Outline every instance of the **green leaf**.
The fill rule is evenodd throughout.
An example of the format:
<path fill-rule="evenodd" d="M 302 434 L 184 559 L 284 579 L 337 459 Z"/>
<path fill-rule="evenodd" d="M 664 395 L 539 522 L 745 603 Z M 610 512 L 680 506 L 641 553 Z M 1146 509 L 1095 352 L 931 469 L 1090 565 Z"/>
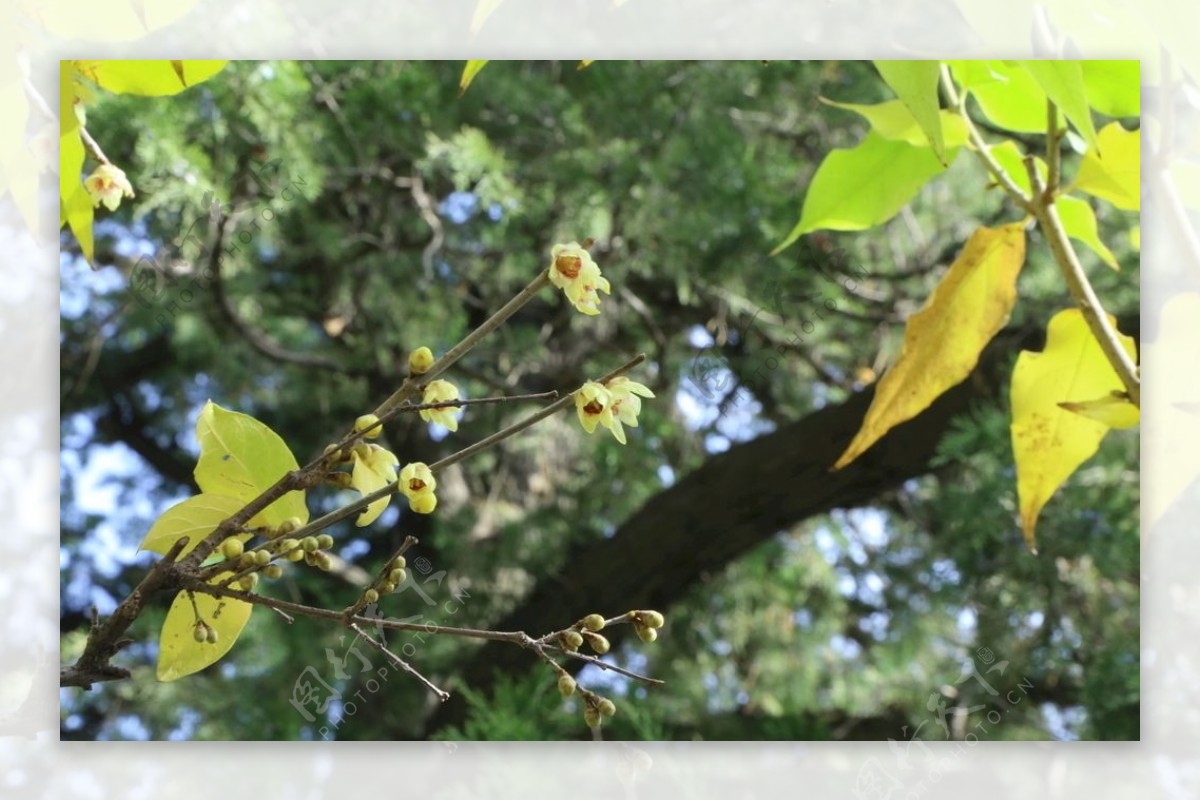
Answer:
<path fill-rule="evenodd" d="M 252 604 L 232 598 L 219 598 L 203 593 L 184 590 L 177 594 L 168 612 L 160 633 L 159 653 L 156 673 L 159 680 L 166 683 L 197 672 L 220 660 L 234 645 L 251 616 L 254 608 Z M 202 620 L 217 632 L 217 643 L 197 642 L 194 635 L 197 611 Z M 209 583 L 216 584 L 230 576 L 228 571 L 213 578 Z"/>
<path fill-rule="evenodd" d="M 947 163 L 939 112 L 940 108 L 938 97 L 939 61 L 898 61 L 876 60 L 875 65 L 883 79 L 909 110 L 931 145 L 937 157 L 943 164 Z"/>
<path fill-rule="evenodd" d="M 805 198 L 800 220 L 784 241 L 771 252 L 777 254 L 805 234 L 820 229 L 851 231 L 868 229 L 889 219 L 901 210 L 931 178 L 945 169 L 929 147 L 915 147 L 904 142 L 888 140 L 871 131 L 859 146 L 849 150 L 837 149 L 826 156 L 814 175 Z"/>
<path fill-rule="evenodd" d="M 1045 133 L 1047 125 L 1046 95 L 1029 72 L 1001 61 L 950 61 L 949 64 L 954 80 L 974 97 L 983 114 L 993 125 L 1010 131 L 1030 133 Z"/>
<path fill-rule="evenodd" d="M 471 83 L 479 72 L 488 62 L 488 60 L 468 60 L 465 65 L 459 84 L 460 90 L 460 96 L 465 93 Z"/>
<path fill-rule="evenodd" d="M 1025 155 L 1014 141 L 1006 140 L 990 147 L 989 152 L 1001 168 L 1026 195 L 1030 194 L 1032 190 L 1024 160 Z M 1047 179 L 1048 171 L 1047 165 L 1039 158 L 1035 157 L 1035 168 L 1043 180 Z"/>
<path fill-rule="evenodd" d="M 165 511 L 155 522 L 138 548 L 163 554 L 167 552 L 180 537 L 188 537 L 188 543 L 181 551 L 180 556 L 188 553 L 223 521 L 237 512 L 245 505 L 244 501 L 228 496 L 204 493 L 186 499 Z M 251 535 L 240 535 L 244 542 Z"/>
<path fill-rule="evenodd" d="M 1078 130 L 1090 147 L 1097 147 L 1097 134 L 1092 120 L 1080 61 L 1048 61 L 1026 60 L 1020 63 L 1034 78 L 1045 93 L 1061 110 L 1074 127 Z M 1043 120 L 1046 112 L 1043 107 Z"/>
<path fill-rule="evenodd" d="M 1111 117 L 1140 117 L 1140 63 L 1135 60 L 1087 60 L 1082 62 L 1082 71 L 1088 102 L 1094 110 Z"/>
<path fill-rule="evenodd" d="M 1085 154 L 1077 177 L 1072 187 L 1105 200 L 1122 209 L 1129 210 L 1140 210 L 1140 131 L 1127 131 L 1118 123 L 1112 122 L 1102 129 L 1098 137 L 1100 148 L 1090 148 Z"/>
<path fill-rule="evenodd" d="M 1055 198 L 1055 205 L 1064 228 L 1068 236 L 1081 242 L 1091 249 L 1107 265 L 1115 270 L 1119 270 L 1119 265 L 1111 251 L 1100 239 L 1095 214 L 1089 203 L 1085 199 L 1063 195 Z"/>
<path fill-rule="evenodd" d="M 298 469 L 298 464 L 285 443 L 273 430 L 251 416 L 226 410 L 209 400 L 197 420 L 196 435 L 202 451 L 194 473 L 197 482 L 203 492 L 232 497 L 245 503 L 255 498 L 290 471 Z M 276 526 L 293 516 L 306 523 L 309 517 L 304 491 L 291 491 L 270 505 L 254 519 Z"/>
<path fill-rule="evenodd" d="M 95 61 L 94 76 L 97 84 L 110 92 L 146 96 L 165 96 L 177 94 L 212 77 L 223 69 L 228 62 L 224 60 L 131 60 Z"/>
<path fill-rule="evenodd" d="M 873 130 L 885 139 L 905 142 L 916 147 L 929 146 L 929 140 L 905 104 L 897 99 L 877 104 L 843 103 L 820 97 L 821 102 L 834 107 L 854 112 L 865 118 Z M 968 141 L 969 136 L 965 122 L 958 113 L 943 110 L 939 112 L 943 140 L 947 147 L 960 147 Z"/>

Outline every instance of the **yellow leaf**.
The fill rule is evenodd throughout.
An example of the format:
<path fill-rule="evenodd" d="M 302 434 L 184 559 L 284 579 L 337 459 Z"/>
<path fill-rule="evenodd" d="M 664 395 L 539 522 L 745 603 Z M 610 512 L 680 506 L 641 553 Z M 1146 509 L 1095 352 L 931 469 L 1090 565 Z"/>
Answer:
<path fill-rule="evenodd" d="M 1060 402 L 1058 405 L 1065 410 L 1097 420 L 1114 429 L 1125 429 L 1138 425 L 1140 421 L 1140 409 L 1130 401 L 1127 391 L 1114 391 L 1109 394 L 1094 400 L 1075 402 Z"/>
<path fill-rule="evenodd" d="M 488 60 L 468 60 L 465 65 L 460 81 L 460 97 L 465 92 L 477 74 L 488 62 Z"/>
<path fill-rule="evenodd" d="M 1012 375 L 1011 394 L 1012 417 L 1011 434 L 1017 474 L 1018 502 L 1023 533 L 1030 548 L 1035 549 L 1035 527 L 1040 512 L 1053 494 L 1079 466 L 1096 452 L 1110 426 L 1101 421 L 1063 409 L 1062 403 L 1088 403 L 1124 388 L 1078 308 L 1058 312 L 1049 323 L 1045 349 L 1040 353 L 1024 351 L 1019 355 Z M 1118 335 L 1122 346 L 1136 360 L 1136 350 L 1132 338 Z"/>
<path fill-rule="evenodd" d="M 285 443 L 273 430 L 251 416 L 226 410 L 209 400 L 197 420 L 196 433 L 201 452 L 194 474 L 202 492 L 232 497 L 245 503 L 255 498 L 290 471 L 298 469 L 298 464 Z M 310 519 L 303 491 L 291 491 L 262 511 L 255 519 L 276 526 L 293 516 L 305 523 Z"/>
<path fill-rule="evenodd" d="M 1025 258 L 1024 223 L 1014 223 L 995 229 L 980 227 L 971 237 L 923 308 L 908 320 L 903 344 L 895 366 L 881 378 L 863 425 L 833 468 L 839 469 L 854 461 L 892 428 L 920 413 L 945 391 L 965 379 L 978 362 L 980 352 L 1007 321 L 1016 298 L 1016 280 Z"/>
<path fill-rule="evenodd" d="M 161 629 L 156 677 L 161 681 L 172 681 L 199 671 L 218 661 L 231 649 L 247 623 L 253 611 L 253 604 L 230 598 L 220 598 L 203 593 L 184 590 L 177 594 Z M 217 643 L 197 642 L 194 635 L 197 611 L 201 620 L 217 632 Z M 227 571 L 212 579 L 210 583 L 217 584 L 230 576 Z"/>
<path fill-rule="evenodd" d="M 593 63 L 594 63 L 594 60 L 580 60 L 577 66 L 577 70 L 581 70 L 585 69 Z"/>
<path fill-rule="evenodd" d="M 164 96 L 177 94 L 208 79 L 223 69 L 228 62 L 223 60 L 198 60 L 180 61 L 158 60 L 131 60 L 123 61 L 95 61 L 94 77 L 97 84 L 110 92 L 147 96 Z"/>
<path fill-rule="evenodd" d="M 188 537 L 188 544 L 182 549 L 180 556 L 189 552 L 221 523 L 241 509 L 246 502 L 233 497 L 203 493 L 187 499 L 169 509 L 156 520 L 139 547 L 154 552 L 165 554 L 180 537 Z M 244 542 L 251 535 L 240 535 Z"/>
<path fill-rule="evenodd" d="M 1085 154 L 1073 187 L 1108 201 L 1119 208 L 1127 210 L 1138 210 L 1140 206 L 1140 131 L 1125 131 L 1119 123 L 1113 122 L 1103 128 L 1098 135 L 1099 149 L 1090 147 Z"/>

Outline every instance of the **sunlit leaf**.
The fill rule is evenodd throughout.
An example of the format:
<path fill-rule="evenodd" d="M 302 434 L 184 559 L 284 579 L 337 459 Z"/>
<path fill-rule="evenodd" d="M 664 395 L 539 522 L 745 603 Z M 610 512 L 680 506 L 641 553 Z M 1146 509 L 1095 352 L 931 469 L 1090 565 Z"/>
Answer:
<path fill-rule="evenodd" d="M 210 400 L 204 407 L 196 424 L 196 434 L 202 452 L 194 474 L 202 492 L 232 497 L 245 503 L 255 498 L 290 471 L 298 469 L 298 464 L 285 443 L 273 430 L 251 416 L 223 409 Z M 309 517 L 303 491 L 291 491 L 262 511 L 255 519 L 276 526 L 294 516 L 306 523 Z"/>
<path fill-rule="evenodd" d="M 902 141 L 915 146 L 929 146 L 928 138 L 905 105 L 899 99 L 876 104 L 866 104 L 844 103 L 821 98 L 821 102 L 834 107 L 854 112 L 865 118 L 875 132 L 885 139 Z M 967 143 L 968 137 L 966 125 L 961 116 L 954 112 L 939 111 L 943 141 L 947 147 L 958 147 Z"/>
<path fill-rule="evenodd" d="M 1031 74 L 1017 66 L 1000 61 L 950 61 L 949 65 L 955 81 L 974 97 L 986 119 L 997 127 L 1016 132 L 1045 133 L 1047 126 L 1046 95 Z"/>
<path fill-rule="evenodd" d="M 1086 60 L 1081 62 L 1083 77 L 1089 104 L 1100 113 L 1113 117 L 1140 117 L 1140 63 L 1136 60 Z"/>
<path fill-rule="evenodd" d="M 1119 264 L 1109 248 L 1100 240 L 1095 214 L 1090 204 L 1082 198 L 1063 195 L 1055 198 L 1055 205 L 1064 228 L 1068 236 L 1081 242 L 1097 254 L 1104 263 L 1115 270 L 1119 270 Z"/>
<path fill-rule="evenodd" d="M 871 131 L 861 144 L 851 150 L 837 149 L 826 156 L 813 177 L 805 197 L 800 220 L 787 237 L 772 253 L 778 253 L 793 243 L 802 235 L 820 229 L 863 230 L 886 221 L 900 211 L 931 178 L 945 169 L 929 147 L 915 147 L 904 142 L 888 140 Z M 948 152 L 948 159 L 952 161 L 956 151 Z"/>
<path fill-rule="evenodd" d="M 1130 243 L 1133 248 L 1140 251 L 1140 225 L 1132 227 L 1129 232 Z"/>
<path fill-rule="evenodd" d="M 161 630 L 157 668 L 157 678 L 161 681 L 172 681 L 197 672 L 220 660 L 234 645 L 251 616 L 253 605 L 237 599 L 215 597 L 201 592 L 192 593 L 185 590 L 177 594 L 168 612 Z M 217 632 L 217 643 L 197 642 L 194 635 L 197 611 L 202 620 Z M 216 584 L 228 577 L 230 573 L 222 573 L 209 582 Z"/>
<path fill-rule="evenodd" d="M 94 76 L 95 82 L 109 92 L 148 96 L 164 96 L 177 94 L 210 78 L 222 70 L 228 62 L 224 60 L 198 60 L 180 61 L 158 60 L 134 60 L 124 61 L 114 60 L 110 61 L 98 61 Z"/>
<path fill-rule="evenodd" d="M 1025 155 L 1014 141 L 1006 140 L 989 148 L 989 152 L 996 162 L 1024 194 L 1029 195 L 1031 191 L 1031 185 L 1027 169 L 1024 164 Z M 1044 182 L 1048 174 L 1047 164 L 1039 158 L 1035 157 L 1035 168 Z"/>
<path fill-rule="evenodd" d="M 585 69 L 593 63 L 594 63 L 594 60 L 580 60 L 577 66 L 577 70 L 581 70 Z"/>
<path fill-rule="evenodd" d="M 1023 534 L 1030 549 L 1035 548 L 1035 526 L 1041 510 L 1056 491 L 1078 467 L 1095 453 L 1109 426 L 1102 422 L 1064 409 L 1061 403 L 1086 403 L 1124 389 L 1079 309 L 1068 309 L 1055 314 L 1049 324 L 1045 349 L 1040 353 L 1024 351 L 1018 356 L 1011 383 L 1012 443 L 1017 472 L 1018 501 Z M 1136 360 L 1136 349 L 1131 337 L 1119 336 L 1122 348 Z"/>
<path fill-rule="evenodd" d="M 1097 147 L 1097 134 L 1092 120 L 1080 62 L 1065 60 L 1025 60 L 1020 63 L 1034 78 L 1045 93 L 1059 108 L 1092 149 Z"/>
<path fill-rule="evenodd" d="M 945 145 L 943 137 L 938 96 L 939 61 L 893 60 L 875 60 L 875 65 L 883 79 L 910 111 L 940 161 L 946 163 Z"/>
<path fill-rule="evenodd" d="M 1119 123 L 1113 122 L 1103 128 L 1099 135 L 1099 151 L 1090 148 L 1084 156 L 1076 180 L 1071 188 L 1083 191 L 1105 200 L 1122 209 L 1137 211 L 1140 207 L 1140 131 L 1126 131 Z"/>
<path fill-rule="evenodd" d="M 1135 426 L 1140 422 L 1140 409 L 1130 401 L 1128 394 L 1123 391 L 1114 391 L 1107 395 L 1091 401 L 1071 402 L 1060 402 L 1059 406 L 1066 410 L 1101 422 L 1113 429 L 1123 429 Z"/>
<path fill-rule="evenodd" d="M 245 502 L 233 497 L 203 493 L 189 498 L 170 508 L 156 520 L 139 547 L 146 550 L 165 554 L 180 537 L 187 537 L 189 541 L 181 552 L 181 556 L 189 552 L 221 523 L 243 507 Z M 240 535 L 243 541 L 251 535 Z"/>
<path fill-rule="evenodd" d="M 464 71 L 461 76 L 459 85 L 460 89 L 460 95 L 464 93 L 479 72 L 488 62 L 488 60 L 470 60 L 465 63 Z"/>
<path fill-rule="evenodd" d="M 922 412 L 945 391 L 965 379 L 976 366 L 981 351 L 1007 321 L 1016 298 L 1016 280 L 1025 259 L 1025 223 L 1014 223 L 995 229 L 983 227 L 974 232 L 923 308 L 908 320 L 898 361 L 881 379 L 862 426 L 833 468 L 838 470 L 853 461 L 893 428 Z"/>

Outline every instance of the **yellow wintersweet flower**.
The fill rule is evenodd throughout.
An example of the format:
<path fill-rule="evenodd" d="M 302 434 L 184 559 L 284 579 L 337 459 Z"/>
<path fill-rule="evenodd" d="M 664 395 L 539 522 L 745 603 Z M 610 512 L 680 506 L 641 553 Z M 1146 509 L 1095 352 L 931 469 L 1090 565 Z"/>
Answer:
<path fill-rule="evenodd" d="M 440 403 L 461 398 L 459 390 L 451 383 L 440 378 L 429 383 L 424 390 L 423 400 L 424 404 Z M 442 425 L 450 431 L 457 431 L 458 421 L 456 414 L 461 407 L 457 406 L 448 406 L 437 409 L 426 409 L 419 412 L 422 419 L 427 422 L 434 422 Z"/>
<path fill-rule="evenodd" d="M 582 426 L 587 433 L 593 433 L 599 424 L 611 429 L 613 424 L 612 406 L 612 397 L 608 389 L 598 382 L 588 381 L 576 393 L 575 398 L 578 415 Z"/>
<path fill-rule="evenodd" d="M 434 494 L 437 483 L 427 464 L 418 462 L 406 465 L 400 472 L 398 488 L 407 498 L 412 511 L 423 514 L 429 514 L 436 508 L 437 500 Z"/>
<path fill-rule="evenodd" d="M 421 346 L 410 352 L 409 359 L 409 366 L 410 372 L 414 375 L 420 375 L 426 373 L 432 367 L 435 362 L 435 358 L 429 347 Z"/>
<path fill-rule="evenodd" d="M 548 273 L 551 283 L 562 290 L 570 302 L 580 311 L 589 315 L 599 315 L 599 291 L 609 294 L 611 290 L 609 282 L 602 276 L 599 268 L 586 250 L 575 241 L 565 244 L 556 244 L 551 249 L 552 263 Z"/>
<path fill-rule="evenodd" d="M 94 207 L 98 207 L 102 203 L 111 211 L 115 211 L 118 207 L 122 197 L 134 197 L 134 192 L 122 169 L 110 164 L 102 164 L 94 170 L 90 176 L 84 181 L 85 188 L 91 197 Z"/>
<path fill-rule="evenodd" d="M 371 443 L 359 443 L 352 451 L 353 467 L 351 477 L 351 486 L 365 496 L 396 481 L 398 461 L 392 452 L 378 445 Z M 376 520 L 388 506 L 391 496 L 388 494 L 372 502 L 357 518 L 356 523 L 360 527 L 368 525 Z"/>
<path fill-rule="evenodd" d="M 592 434 L 599 424 L 609 429 L 617 440 L 623 445 L 627 442 L 623 426 L 638 427 L 637 417 L 641 409 L 641 397 L 653 398 L 654 394 L 648 387 L 623 377 L 617 377 L 608 382 L 607 386 L 594 382 L 587 382 L 576 394 L 576 405 L 579 418 L 585 431 Z"/>
<path fill-rule="evenodd" d="M 637 428 L 638 422 L 637 418 L 641 410 L 641 397 L 654 398 L 654 393 L 646 386 L 620 375 L 608 382 L 607 388 L 612 397 L 612 413 L 615 419 L 613 433 L 620 442 L 625 443 L 624 433 L 621 429 L 622 424 Z"/>

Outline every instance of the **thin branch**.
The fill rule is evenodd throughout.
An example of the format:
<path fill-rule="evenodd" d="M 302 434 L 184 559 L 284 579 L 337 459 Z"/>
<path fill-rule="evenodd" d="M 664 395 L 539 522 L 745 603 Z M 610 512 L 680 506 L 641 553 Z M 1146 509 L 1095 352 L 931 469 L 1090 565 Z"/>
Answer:
<path fill-rule="evenodd" d="M 1059 190 L 1061 171 L 1061 155 L 1060 132 L 1058 126 L 1058 112 L 1054 102 L 1047 100 L 1047 128 L 1046 143 L 1048 174 L 1045 194 L 1042 199 L 1042 203 L 1052 203 L 1054 194 Z"/>
<path fill-rule="evenodd" d="M 391 651 L 381 642 L 368 635 L 357 623 L 350 623 L 349 627 L 359 636 L 381 652 L 395 665 L 416 678 L 437 696 L 442 703 L 450 699 L 450 694 L 438 687 L 406 661 Z"/>
<path fill-rule="evenodd" d="M 408 535 L 398 549 L 385 561 L 372 582 L 370 586 L 376 586 L 382 583 L 386 575 L 390 573 L 396 560 L 401 557 L 412 547 L 418 543 L 418 538 Z M 361 613 L 368 604 L 361 594 L 356 602 L 345 610 L 343 614 L 343 619 L 348 621 Z"/>
<path fill-rule="evenodd" d="M 103 152 L 99 145 L 87 130 L 86 127 L 80 126 L 79 130 L 81 139 L 86 148 L 93 157 L 100 163 L 111 166 L 111 162 Z"/>
<path fill-rule="evenodd" d="M 602 669 L 614 672 L 635 680 L 651 685 L 662 685 L 666 683 L 662 680 L 656 679 L 645 676 L 611 663 L 606 662 L 596 657 L 574 651 L 568 651 L 560 646 L 543 646 L 565 656 L 583 661 L 596 666 Z"/>

